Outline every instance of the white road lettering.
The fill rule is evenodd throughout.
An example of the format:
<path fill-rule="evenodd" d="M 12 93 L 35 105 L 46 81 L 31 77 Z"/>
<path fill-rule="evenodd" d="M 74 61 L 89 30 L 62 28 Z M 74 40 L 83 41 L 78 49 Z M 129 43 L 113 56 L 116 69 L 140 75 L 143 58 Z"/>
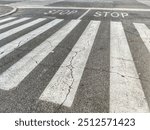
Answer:
<path fill-rule="evenodd" d="M 126 16 L 129 16 L 129 14 L 125 12 L 123 12 L 122 14 L 121 12 L 122 18 L 128 17 Z"/>
<path fill-rule="evenodd" d="M 49 14 L 54 15 L 72 15 L 78 13 L 78 10 L 63 10 L 57 9 L 59 10 L 54 9 L 53 10 L 49 10 L 49 11 L 44 13 L 44 14 L 48 14 L 51 15 Z"/>
<path fill-rule="evenodd" d="M 96 11 L 93 16 L 99 18 L 97 17 L 102 17 L 107 18 L 107 17 L 120 18 L 118 17 L 124 18 L 130 15 L 127 14 L 129 13 L 123 12 L 110 12 L 106 11 L 108 12 L 104 11 Z"/>
<path fill-rule="evenodd" d="M 117 18 L 121 15 L 120 14 L 116 12 L 112 12 L 114 13 L 111 13 L 111 17 L 116 17 L 114 18 L 118 17 Z"/>
<path fill-rule="evenodd" d="M 104 12 L 104 17 L 108 17 L 106 16 L 111 12 Z"/>

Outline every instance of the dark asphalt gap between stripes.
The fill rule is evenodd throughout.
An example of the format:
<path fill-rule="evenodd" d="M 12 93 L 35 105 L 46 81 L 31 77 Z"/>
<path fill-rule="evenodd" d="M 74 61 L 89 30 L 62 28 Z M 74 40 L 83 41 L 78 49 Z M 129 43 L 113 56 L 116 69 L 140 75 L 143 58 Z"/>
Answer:
<path fill-rule="evenodd" d="M 149 80 L 150 75 L 150 71 L 149 66 L 150 68 L 150 62 L 149 57 L 150 59 L 150 54 L 144 43 L 135 27 L 134 27 L 133 23 L 128 22 L 124 22 L 123 24 L 128 41 L 131 53 L 137 70 L 137 72 L 139 75 L 140 80 L 142 85 L 143 90 L 145 94 L 147 102 L 148 102 L 149 108 L 150 106 L 150 78 Z"/>
<path fill-rule="evenodd" d="M 44 90 L 47 85 L 56 72 L 71 50 L 73 46 L 74 46 L 84 30 L 87 26 L 89 22 L 89 21 L 83 21 L 76 26 L 67 36 L 64 40 L 62 40 L 60 44 L 54 49 L 54 53 L 50 53 L 31 73 L 22 81 L 18 87 L 8 92 L 1 91 L 0 97 L 7 97 L 7 99 L 4 99 L 2 105 L 1 103 L 2 106 L 8 102 L 5 108 L 3 107 L 2 111 L 1 108 L 1 107 L 0 108 L 0 112 L 13 112 L 40 112 L 54 112 L 55 109 L 52 109 L 54 106 L 57 110 L 58 105 L 56 104 L 50 103 L 43 109 L 41 102 L 40 100 L 39 102 L 39 98 L 41 94 Z M 6 95 L 8 96 L 4 96 L 4 92 Z M 10 102 L 15 102 L 13 103 Z M 45 108 L 50 108 L 48 109 Z"/>

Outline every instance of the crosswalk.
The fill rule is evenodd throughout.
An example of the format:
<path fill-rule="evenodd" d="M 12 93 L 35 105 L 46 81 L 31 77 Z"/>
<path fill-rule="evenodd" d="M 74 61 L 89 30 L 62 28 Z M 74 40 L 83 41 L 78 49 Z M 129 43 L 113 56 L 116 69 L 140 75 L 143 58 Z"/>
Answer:
<path fill-rule="evenodd" d="M 123 30 L 122 24 L 118 22 L 112 22 L 111 25 L 111 33 L 110 52 L 110 57 L 111 55 L 110 62 L 110 71 L 113 72 L 117 72 L 115 73 L 111 73 L 110 76 L 110 108 L 111 112 L 114 112 L 118 110 L 121 112 L 128 112 L 128 111 L 132 112 L 137 111 L 141 112 L 148 111 L 148 106 L 146 100 L 145 102 L 145 98 L 138 75 L 134 63 L 126 38 L 125 34 Z M 129 76 L 125 78 L 120 76 L 121 75 L 126 75 Z M 133 102 L 129 102 L 130 99 Z M 129 77 L 134 77 L 133 79 Z M 119 73 L 120 75 L 116 74 Z M 141 104 L 142 101 L 142 106 Z"/>
<path fill-rule="evenodd" d="M 60 54 L 64 52 L 62 44 L 64 41 L 68 46 L 69 49 L 66 48 L 67 53 L 62 59 L 58 56 L 58 62 L 61 62 L 56 72 L 54 72 L 46 85 L 44 85 L 43 90 L 37 100 L 53 103 L 70 108 L 71 108 L 75 100 L 81 80 L 84 77 L 83 74 L 86 68 L 87 62 L 91 60 L 90 58 L 91 51 L 95 45 L 95 41 L 99 32 L 104 21 L 97 21 L 71 20 L 57 19 L 39 18 L 35 19 L 26 17 L 22 18 L 10 17 L 8 18 L 0 19 L 0 60 L 1 64 L 0 75 L 0 90 L 8 92 L 12 90 L 19 89 L 21 83 L 38 68 L 47 57 L 50 57 L 54 61 L 53 56 L 56 52 L 56 50 L 60 50 Z M 108 79 L 109 85 L 109 112 L 149 112 L 150 101 L 147 93 L 144 91 L 145 87 L 139 74 L 138 68 L 138 64 L 133 56 L 133 52 L 136 50 L 132 50 L 131 45 L 134 41 L 130 41 L 126 34 L 127 33 L 122 22 L 109 21 L 110 28 L 109 32 L 110 36 L 110 39 L 108 39 L 110 46 L 110 56 L 109 54 L 110 62 L 110 66 L 108 74 L 111 79 Z M 149 26 L 144 23 L 139 23 L 133 22 L 132 26 L 137 32 L 143 46 L 145 46 L 148 51 L 148 55 L 150 55 L 150 30 Z M 18 57 L 13 62 L 6 65 L 5 61 L 12 59 L 12 57 L 19 52 L 22 56 Z M 40 24 L 37 28 L 32 28 L 37 25 Z M 13 35 L 19 36 L 14 38 L 13 39 Z M 147 73 L 150 73 L 150 68 L 149 68 Z M 81 35 L 79 37 L 73 35 L 77 35 Z M 48 33 L 52 31 L 52 34 Z M 48 71 L 47 69 L 42 71 Z M 31 30 L 28 31 L 29 27 Z M 81 25 L 83 27 L 80 29 Z M 42 40 L 37 40 L 41 38 Z M 145 89 L 149 90 L 150 88 Z"/>

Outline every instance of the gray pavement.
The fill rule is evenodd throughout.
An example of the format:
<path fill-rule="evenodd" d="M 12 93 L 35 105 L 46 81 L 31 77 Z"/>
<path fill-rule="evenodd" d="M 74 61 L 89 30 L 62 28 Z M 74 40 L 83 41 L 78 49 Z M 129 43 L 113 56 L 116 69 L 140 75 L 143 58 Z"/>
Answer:
<path fill-rule="evenodd" d="M 0 15 L 3 15 L 8 13 L 12 11 L 14 8 L 10 6 L 6 6 L 0 5 Z"/>
<path fill-rule="evenodd" d="M 94 0 L 91 4 L 90 0 L 78 0 L 68 1 L 58 1 L 54 3 L 47 1 L 41 5 L 39 3 L 35 4 L 35 1 L 31 1 L 34 6 L 28 4 L 31 3 L 25 1 L 27 6 L 21 6 L 24 4 L 10 3 L 10 5 L 15 4 L 18 8 L 17 12 L 9 16 L 0 19 L 0 112 L 33 112 L 44 113 L 42 112 L 59 113 L 69 112 L 106 113 L 113 112 L 117 113 L 122 112 L 149 112 L 150 104 L 150 67 L 150 63 L 149 59 L 150 55 L 150 48 L 149 44 L 150 38 L 150 6 L 136 1 L 110 0 L 106 1 L 102 0 Z"/>
<path fill-rule="evenodd" d="M 99 7 L 104 8 L 102 7 L 111 8 L 149 8 L 148 6 L 142 3 L 138 3 L 138 2 L 134 0 L 128 1 L 116 0 L 106 1 L 108 0 L 104 1 L 97 1 L 99 0 L 93 1 L 95 2 L 82 0 L 77 2 L 75 1 L 64 1 L 56 2 L 52 4 L 49 5 L 52 6 L 57 6 L 70 7 L 68 6 L 75 7 Z"/>
<path fill-rule="evenodd" d="M 150 1 L 148 0 L 128 0 L 124 1 L 122 0 L 10 0 L 12 1 L 8 0 L 2 0 L 1 2 L 0 0 L 0 4 L 6 4 L 16 6 L 22 6 L 20 5 L 28 6 L 47 5 L 53 4 L 59 6 L 71 6 L 69 5 L 73 6 L 89 6 L 89 7 L 93 6 L 94 8 L 94 6 L 105 7 L 103 6 L 108 7 L 123 7 L 125 6 L 129 8 L 129 7 L 133 7 L 134 9 L 134 6 L 139 7 L 143 5 L 144 8 L 144 5 L 149 6 L 150 6 Z M 137 3 L 138 2 L 140 3 Z M 84 5 L 83 4 L 84 2 Z"/>

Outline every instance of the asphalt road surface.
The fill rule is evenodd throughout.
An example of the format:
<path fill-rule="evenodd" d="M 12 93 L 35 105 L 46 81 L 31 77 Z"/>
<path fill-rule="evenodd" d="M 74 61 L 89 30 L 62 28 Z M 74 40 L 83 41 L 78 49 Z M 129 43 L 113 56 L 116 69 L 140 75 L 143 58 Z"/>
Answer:
<path fill-rule="evenodd" d="M 18 11 L 11 15 L 0 19 L 0 112 L 46 112 L 55 113 L 66 112 L 72 113 L 76 112 L 93 113 L 106 113 L 113 112 L 117 113 L 124 112 L 149 112 L 150 104 L 150 18 L 150 7 L 146 4 L 138 2 L 134 0 L 130 1 L 118 0 L 100 1 L 96 0 L 92 2 L 79 0 L 77 1 L 60 1 L 45 5 L 22 5 L 15 2 L 8 4 L 18 7 Z"/>

